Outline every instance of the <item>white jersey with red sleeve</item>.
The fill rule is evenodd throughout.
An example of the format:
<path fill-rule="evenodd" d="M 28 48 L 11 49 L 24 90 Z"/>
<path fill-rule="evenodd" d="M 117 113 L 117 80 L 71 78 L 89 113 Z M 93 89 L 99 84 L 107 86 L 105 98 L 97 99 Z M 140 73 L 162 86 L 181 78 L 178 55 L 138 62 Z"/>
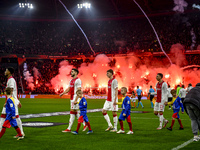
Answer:
<path fill-rule="evenodd" d="M 107 101 L 111 101 L 114 102 L 116 94 L 115 91 L 116 88 L 118 88 L 118 81 L 114 78 L 108 81 L 108 94 Z M 116 102 L 118 102 L 118 96 L 116 99 Z"/>
<path fill-rule="evenodd" d="M 163 81 L 160 83 L 158 82 L 156 85 L 156 92 L 152 94 L 158 95 L 157 96 L 157 99 L 156 102 L 159 103 L 165 104 L 163 103 L 168 102 L 168 89 L 167 91 L 168 88 L 167 83 Z"/>
<path fill-rule="evenodd" d="M 78 88 L 81 88 L 81 81 L 78 77 L 74 79 L 71 79 L 69 83 L 70 91 L 69 92 L 71 96 L 70 97 L 71 101 L 72 100 L 76 97 L 76 90 L 77 92 Z"/>
<path fill-rule="evenodd" d="M 8 78 L 6 87 L 12 88 L 13 90 L 13 92 L 12 97 L 13 97 L 15 101 L 15 105 L 17 105 L 18 107 L 19 102 L 18 98 L 18 94 L 17 85 L 15 80 L 12 76 Z"/>

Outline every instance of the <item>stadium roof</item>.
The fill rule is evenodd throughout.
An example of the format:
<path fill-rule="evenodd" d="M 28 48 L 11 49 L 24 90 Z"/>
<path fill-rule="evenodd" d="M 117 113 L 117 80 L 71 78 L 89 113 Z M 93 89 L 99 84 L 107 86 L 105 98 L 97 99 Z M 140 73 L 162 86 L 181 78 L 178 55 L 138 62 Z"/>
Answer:
<path fill-rule="evenodd" d="M 63 2 L 72 13 L 75 17 L 80 18 L 104 17 L 109 17 L 113 16 L 120 17 L 141 14 L 141 12 L 139 9 L 132 0 L 62 0 Z M 15 16 L 37 18 L 68 18 L 69 16 L 63 7 L 59 2 L 58 0 L 0 0 L 0 15 L 3 16 Z M 174 6 L 174 1 L 172 0 L 136 0 L 141 6 L 145 11 L 148 14 L 152 14 L 172 11 L 172 10 Z M 20 9 L 19 7 L 19 3 L 21 2 L 25 2 L 26 1 L 32 3 L 34 8 L 32 9 Z M 78 3 L 82 3 L 84 2 L 90 2 L 92 6 L 90 9 L 78 9 L 77 6 Z M 193 9 L 192 8 L 192 3 L 199 4 L 199 0 L 185 0 L 188 4 L 187 10 Z"/>

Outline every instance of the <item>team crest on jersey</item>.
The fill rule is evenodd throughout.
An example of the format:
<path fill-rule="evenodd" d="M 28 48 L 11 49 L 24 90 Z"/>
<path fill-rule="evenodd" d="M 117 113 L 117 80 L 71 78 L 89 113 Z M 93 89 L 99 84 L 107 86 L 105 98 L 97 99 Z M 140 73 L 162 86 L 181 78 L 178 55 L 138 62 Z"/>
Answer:
<path fill-rule="evenodd" d="M 129 104 L 131 102 L 128 101 L 127 103 Z"/>
<path fill-rule="evenodd" d="M 86 105 L 86 102 L 82 103 L 85 105 Z"/>
<path fill-rule="evenodd" d="M 13 104 L 10 104 L 10 107 L 13 107 Z"/>

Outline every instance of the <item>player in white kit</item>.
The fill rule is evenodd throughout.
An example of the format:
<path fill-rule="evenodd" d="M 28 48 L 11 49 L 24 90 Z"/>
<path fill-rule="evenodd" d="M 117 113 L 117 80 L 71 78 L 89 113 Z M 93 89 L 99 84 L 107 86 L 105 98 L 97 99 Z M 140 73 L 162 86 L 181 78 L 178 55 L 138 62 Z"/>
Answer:
<path fill-rule="evenodd" d="M 117 102 L 118 104 L 118 84 L 117 80 L 113 77 L 113 70 L 111 69 L 110 68 L 107 72 L 107 76 L 110 80 L 108 82 L 108 95 L 107 99 L 104 104 L 102 112 L 104 117 L 108 124 L 108 128 L 104 131 L 108 131 L 111 130 L 111 132 L 117 132 L 117 126 L 118 120 L 117 115 L 118 107 Z M 112 111 L 113 116 L 114 128 L 113 127 L 112 122 L 111 124 L 110 119 L 107 113 L 107 111 Z"/>
<path fill-rule="evenodd" d="M 15 111 L 17 124 L 20 129 L 23 136 L 25 136 L 24 132 L 23 131 L 21 119 L 19 118 L 19 114 L 18 107 L 21 108 L 21 104 L 18 98 L 17 87 L 16 81 L 15 80 L 12 75 L 14 73 L 14 69 L 12 67 L 8 67 L 10 68 L 7 68 L 5 72 L 5 76 L 8 78 L 6 87 L 8 87 L 12 89 L 12 97 L 14 98 L 15 102 Z M 0 123 L 0 131 L 1 129 L 6 117 L 6 109 L 4 106 L 1 114 Z M 18 138 L 18 135 L 17 135 L 13 138 Z"/>
<path fill-rule="evenodd" d="M 79 72 L 78 69 L 73 68 L 71 72 L 71 77 L 73 77 L 73 79 L 71 79 L 69 83 L 69 87 L 62 93 L 59 95 L 61 96 L 67 93 L 69 93 L 71 97 L 70 98 L 71 103 L 69 104 L 71 104 L 70 117 L 69 121 L 69 125 L 67 129 L 61 132 L 71 132 L 71 128 L 75 119 L 75 117 L 78 119 L 80 115 L 80 113 L 78 111 L 79 107 L 77 103 L 77 97 L 76 92 L 77 90 L 81 90 L 81 81 L 77 76 Z M 84 123 L 83 122 L 84 126 L 83 132 L 84 131 L 85 131 L 87 127 L 86 125 L 85 127 L 85 121 Z"/>
<path fill-rule="evenodd" d="M 158 128 L 157 129 L 157 130 L 161 130 L 162 128 L 166 127 L 166 126 L 168 122 L 169 121 L 165 119 L 163 115 L 163 114 L 165 107 L 165 106 L 168 102 L 168 93 L 167 88 L 168 90 L 167 83 L 162 80 L 163 76 L 163 74 L 162 73 L 158 73 L 156 77 L 156 78 L 158 82 L 156 85 L 156 92 L 155 92 L 151 94 L 157 95 L 157 99 L 154 106 L 154 114 L 159 117 L 160 124 Z M 163 124 L 164 121 L 164 126 Z"/>
<path fill-rule="evenodd" d="M 181 99 L 182 103 L 183 103 L 186 96 L 186 90 L 184 85 L 182 85 L 182 87 L 179 92 L 179 95 L 178 95 Z"/>

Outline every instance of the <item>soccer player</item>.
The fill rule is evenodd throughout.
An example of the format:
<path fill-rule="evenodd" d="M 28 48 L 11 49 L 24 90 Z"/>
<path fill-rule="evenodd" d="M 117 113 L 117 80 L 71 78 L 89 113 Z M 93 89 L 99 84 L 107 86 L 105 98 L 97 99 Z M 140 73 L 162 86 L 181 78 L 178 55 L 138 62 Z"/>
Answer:
<path fill-rule="evenodd" d="M 175 119 L 177 119 L 180 125 L 180 128 L 178 129 L 182 130 L 184 129 L 180 118 L 179 115 L 179 111 L 181 106 L 182 115 L 184 113 L 184 109 L 183 105 L 181 101 L 181 98 L 180 97 L 176 95 L 176 90 L 171 90 L 171 95 L 172 93 L 173 98 L 175 98 L 175 101 L 173 102 L 168 102 L 168 104 L 173 104 L 172 109 L 173 107 L 173 112 L 174 112 L 172 116 L 172 122 L 170 127 L 168 128 L 167 129 L 171 131 L 172 131 L 174 123 L 175 123 Z"/>
<path fill-rule="evenodd" d="M 125 133 L 123 126 L 123 121 L 126 119 L 128 123 L 129 127 L 129 132 L 128 130 L 127 134 L 133 134 L 132 125 L 130 114 L 130 110 L 131 108 L 130 103 L 130 99 L 127 95 L 126 97 L 127 89 L 126 87 L 122 87 L 121 90 L 121 94 L 123 95 L 122 102 L 123 100 L 122 105 L 122 111 L 119 117 L 119 124 L 120 122 L 121 129 L 117 132 L 118 134 Z"/>
<path fill-rule="evenodd" d="M 76 115 L 77 119 L 78 119 L 80 115 L 77 110 L 78 110 L 78 104 L 74 104 L 75 101 L 77 96 L 76 93 L 77 90 L 81 90 L 81 81 L 77 76 L 79 72 L 78 69 L 74 68 L 71 71 L 71 77 L 74 79 L 71 79 L 69 83 L 69 87 L 62 93 L 59 95 L 61 96 L 67 93 L 70 93 L 71 97 L 70 98 L 71 102 L 70 105 L 71 103 L 70 117 L 69 121 L 69 125 L 67 129 L 61 132 L 71 132 L 71 128 L 74 122 L 75 118 Z M 86 130 L 87 126 L 86 127 L 84 122 L 83 125 L 84 123 L 84 131 Z"/>
<path fill-rule="evenodd" d="M 178 95 L 181 99 L 182 103 L 183 103 L 186 96 L 186 90 L 184 85 L 182 85 L 182 87 L 179 92 L 179 95 Z"/>
<path fill-rule="evenodd" d="M 157 95 L 157 99 L 154 106 L 154 114 L 159 117 L 159 119 L 160 123 L 158 128 L 157 129 L 157 130 L 161 130 L 162 128 L 166 127 L 166 126 L 168 122 L 169 121 L 165 119 L 163 115 L 164 110 L 165 106 L 165 102 L 169 101 L 168 100 L 167 83 L 162 80 L 163 76 L 163 74 L 162 73 L 158 73 L 156 77 L 156 78 L 158 82 L 156 85 L 156 92 L 151 94 Z M 164 122 L 164 126 L 162 126 L 163 124 L 163 120 Z"/>
<path fill-rule="evenodd" d="M 15 80 L 12 75 L 13 75 L 14 71 L 14 68 L 10 67 L 8 67 L 5 72 L 5 76 L 6 76 L 8 80 L 7 81 L 7 85 L 5 86 L 11 88 L 12 92 L 12 97 L 14 98 L 15 102 L 15 111 L 17 124 L 20 129 L 23 136 L 25 136 L 24 132 L 23 131 L 21 119 L 20 120 L 19 114 L 18 107 L 21 108 L 21 104 L 19 100 L 18 101 L 17 85 Z M 2 112 L 1 116 L 0 125 L 0 130 L 6 118 L 6 109 L 4 106 Z M 19 135 L 15 135 L 17 136 L 14 136 L 14 138 L 18 138 Z"/>
<path fill-rule="evenodd" d="M 130 98 L 132 105 L 133 108 L 137 107 L 136 106 L 135 101 L 136 103 L 135 93 L 136 92 L 132 91 L 132 94 Z"/>
<path fill-rule="evenodd" d="M 154 89 L 153 89 L 151 84 L 149 91 L 150 96 L 151 108 L 155 107 L 154 106 L 152 101 L 154 97 L 154 95 L 150 93 L 155 93 Z"/>
<path fill-rule="evenodd" d="M 168 85 L 168 90 L 167 88 L 168 94 L 168 102 L 171 102 L 172 101 L 172 97 L 170 85 Z M 169 105 L 169 111 L 171 109 L 171 105 Z M 173 103 L 172 102 L 172 104 L 173 104 Z"/>
<path fill-rule="evenodd" d="M 78 123 L 76 131 L 71 132 L 74 134 L 78 134 L 79 128 L 80 130 L 81 122 L 82 124 L 84 120 L 87 126 L 88 126 L 89 130 L 87 133 L 88 134 L 93 133 L 92 129 L 91 128 L 90 123 L 86 114 L 87 112 L 87 103 L 86 99 L 82 96 L 82 92 L 81 90 L 77 90 L 76 95 L 77 93 L 77 97 L 81 99 L 79 102 L 75 102 L 75 103 L 79 103 L 80 115 L 79 120 L 78 118 Z"/>
<path fill-rule="evenodd" d="M 114 70 L 110 69 L 108 70 L 107 71 L 107 76 L 110 80 L 108 82 L 108 95 L 107 99 L 104 104 L 102 112 L 104 117 L 108 124 L 108 128 L 104 131 L 108 131 L 111 130 L 111 132 L 117 132 L 117 126 L 118 120 L 117 115 L 118 107 L 117 102 L 118 104 L 118 82 L 113 76 L 113 71 Z M 113 115 L 114 128 L 113 129 L 113 125 L 112 125 L 109 117 L 107 113 L 107 111 L 108 111 L 111 110 Z"/>
<path fill-rule="evenodd" d="M 18 138 L 17 140 L 23 139 L 24 138 L 22 134 L 20 129 L 19 128 L 17 124 L 16 117 L 15 102 L 14 98 L 12 96 L 12 92 L 13 90 L 9 87 L 7 87 L 5 91 L 6 91 L 7 99 L 5 106 L 6 108 L 6 118 L 3 124 L 0 134 L 0 139 L 3 136 L 6 130 L 6 128 L 10 128 L 11 126 L 14 127 L 17 132 Z"/>
<path fill-rule="evenodd" d="M 136 108 L 140 107 L 139 106 L 140 103 L 142 107 L 143 109 L 144 107 L 141 101 L 141 97 L 143 96 L 141 88 L 140 90 L 138 85 L 137 87 L 137 88 L 136 92 L 138 97 L 138 104 Z"/>

